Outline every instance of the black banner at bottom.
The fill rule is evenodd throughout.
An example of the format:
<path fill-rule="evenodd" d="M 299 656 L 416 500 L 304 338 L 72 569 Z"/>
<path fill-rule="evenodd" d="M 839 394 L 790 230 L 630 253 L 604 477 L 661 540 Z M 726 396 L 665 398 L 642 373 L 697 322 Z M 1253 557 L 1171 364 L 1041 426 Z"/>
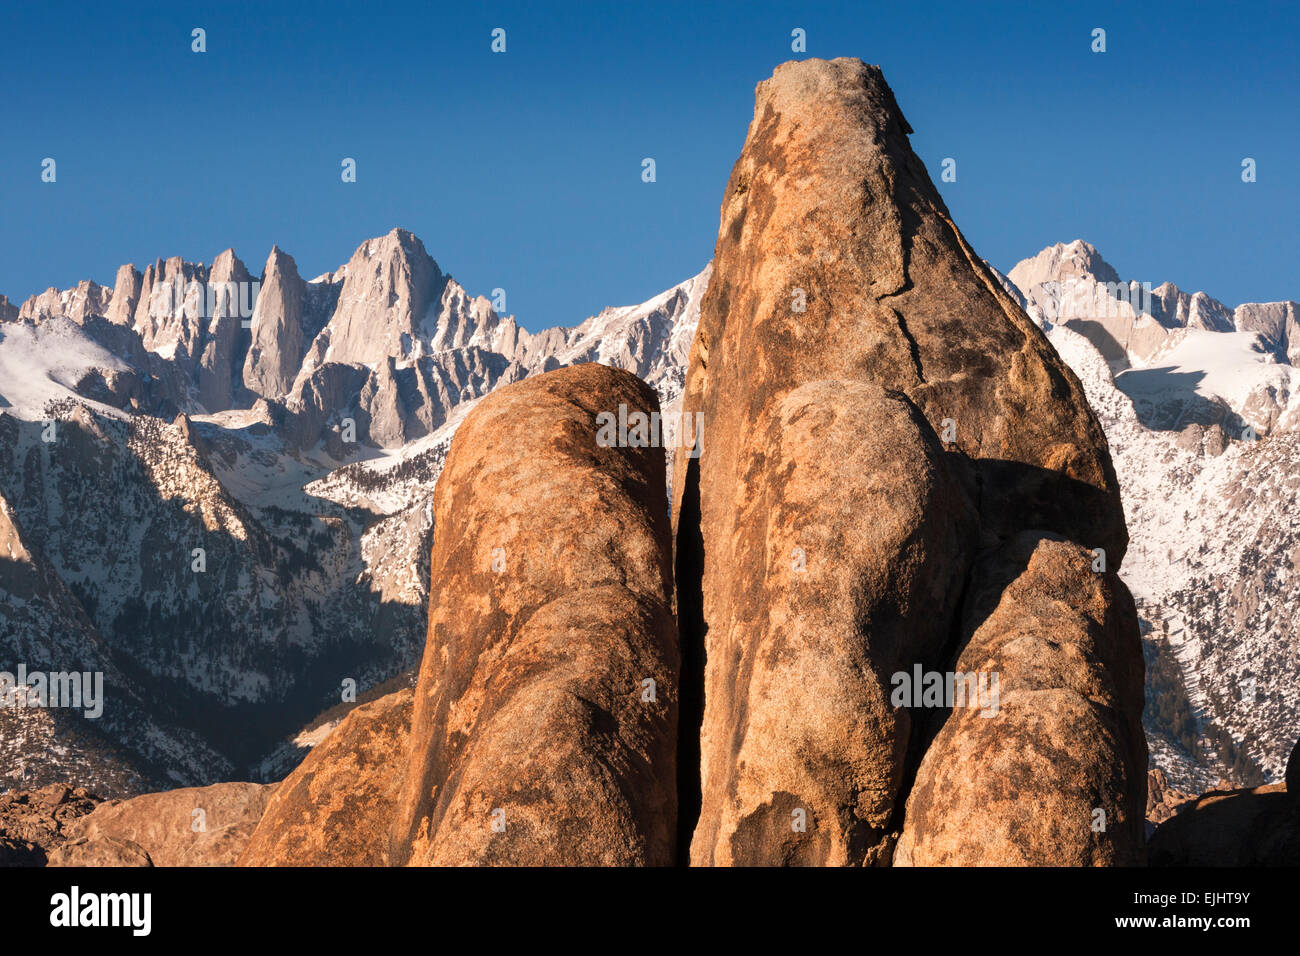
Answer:
<path fill-rule="evenodd" d="M 746 939 L 771 947 L 778 934 L 793 933 L 811 943 L 849 931 L 869 947 L 871 937 L 899 932 L 919 942 L 1042 941 L 1048 931 L 1057 939 L 1135 936 L 1183 942 L 1193 933 L 1225 944 L 1261 929 L 1270 939 L 1294 923 L 1294 895 L 1291 870 L 1157 869 L 672 870 L 412 869 L 59 869 L 0 870 L 0 912 L 7 942 L 16 948 L 28 940 L 77 936 L 79 945 L 199 941 L 345 945 L 400 933 L 430 934 L 431 945 L 462 947 L 478 933 L 496 948 L 516 934 L 529 947 L 624 944 L 664 945 L 718 934 L 732 945 Z"/>

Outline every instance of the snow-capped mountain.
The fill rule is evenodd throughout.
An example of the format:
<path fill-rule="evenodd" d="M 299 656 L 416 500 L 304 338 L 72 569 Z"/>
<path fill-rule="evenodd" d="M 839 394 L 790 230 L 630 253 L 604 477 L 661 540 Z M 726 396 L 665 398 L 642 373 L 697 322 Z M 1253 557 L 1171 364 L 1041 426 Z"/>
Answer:
<path fill-rule="evenodd" d="M 273 247 L 259 279 L 228 249 L 210 267 L 173 258 L 119 269 L 112 291 L 89 280 L 68 291 L 50 290 L 0 314 L 0 585 L 0 671 L 77 669 L 104 673 L 107 700 L 101 721 L 53 709 L 0 710 L 7 727 L 0 785 L 28 786 L 71 777 L 108 795 L 286 771 L 283 742 L 318 713 L 414 667 L 423 648 L 433 490 L 454 431 L 474 402 L 497 386 L 540 371 L 588 360 L 620 365 L 653 382 L 666 404 L 677 397 L 709 270 L 638 306 L 607 309 L 576 326 L 529 333 L 443 273 L 413 234 L 395 230 L 363 243 L 345 266 L 310 281 L 303 281 L 291 256 Z M 61 759 L 24 759 L 50 749 Z"/>
<path fill-rule="evenodd" d="M 1010 273 L 1033 316 L 1080 378 L 1107 435 L 1121 487 L 1130 541 L 1121 574 L 1140 605 L 1148 654 L 1147 732 L 1153 759 L 1181 789 L 1200 793 L 1225 777 L 1240 783 L 1279 779 L 1300 727 L 1300 643 L 1293 620 L 1300 601 L 1296 562 L 1300 555 L 1300 435 L 1296 427 L 1296 370 L 1289 361 L 1295 303 L 1247 304 L 1230 309 L 1200 293 L 1189 296 L 1166 284 L 1157 287 L 1150 308 L 1126 312 L 1111 290 L 1142 287 L 1122 281 L 1091 245 L 1076 240 L 1019 263 Z"/>
<path fill-rule="evenodd" d="M 1300 422 L 1300 371 L 1291 364 L 1300 353 L 1295 302 L 1249 303 L 1231 308 L 1201 292 L 1187 294 L 1168 282 L 1157 284 L 1122 279 L 1089 243 L 1077 240 L 1050 247 L 1016 265 L 1007 276 L 1022 295 L 1027 312 L 1043 325 L 1063 325 L 1085 336 L 1111 365 L 1118 387 L 1132 398 L 1143 423 L 1158 430 L 1178 429 L 1190 423 L 1218 424 L 1238 436 L 1247 426 L 1262 434 L 1295 428 Z"/>

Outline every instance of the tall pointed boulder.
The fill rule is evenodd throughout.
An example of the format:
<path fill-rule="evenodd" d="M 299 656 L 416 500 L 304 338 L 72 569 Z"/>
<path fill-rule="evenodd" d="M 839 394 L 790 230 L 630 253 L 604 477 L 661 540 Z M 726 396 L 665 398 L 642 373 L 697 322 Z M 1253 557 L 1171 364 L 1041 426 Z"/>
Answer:
<path fill-rule="evenodd" d="M 1030 528 L 1068 540 L 1117 568 L 1128 540 L 1106 440 L 1076 377 L 958 230 L 908 139 L 910 129 L 879 69 L 853 59 L 785 63 L 757 89 L 754 119 L 724 195 L 714 265 L 690 358 L 681 411 L 701 417 L 699 445 L 677 451 L 673 484 L 678 608 L 684 659 L 703 671 L 699 687 L 684 686 L 683 720 L 699 729 L 700 781 L 682 801 L 683 814 L 698 813 L 690 854 L 696 864 L 890 863 L 912 782 L 943 708 L 899 691 L 910 673 L 952 673 L 963 643 L 981 622 L 962 615 L 962 596 L 985 553 Z M 1121 739 L 1114 748 L 1079 756 L 1081 763 L 1136 760 L 1136 747 Z M 1143 786 L 1145 766 L 1089 777 L 1121 788 Z M 1135 627 L 1115 636 L 1124 666 L 1142 665 Z M 1121 728 L 1142 704 L 1121 681 Z M 1002 673 L 1003 694 L 1028 675 Z M 1026 786 L 1068 786 L 1060 781 L 1030 780 Z M 997 861 L 991 845 L 981 862 Z"/>

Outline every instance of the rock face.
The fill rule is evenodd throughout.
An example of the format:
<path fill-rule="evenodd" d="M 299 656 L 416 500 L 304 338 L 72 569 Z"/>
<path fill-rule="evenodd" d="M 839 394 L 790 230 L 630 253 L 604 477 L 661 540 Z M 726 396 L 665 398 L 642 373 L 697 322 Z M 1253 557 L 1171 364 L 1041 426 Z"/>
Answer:
<path fill-rule="evenodd" d="M 1266 303 L 1243 303 L 1234 310 L 1234 324 L 1238 330 L 1260 332 L 1280 360 L 1295 365 L 1300 364 L 1300 303 L 1285 301 Z"/>
<path fill-rule="evenodd" d="M 96 840 L 78 838 L 61 845 L 50 854 L 47 867 L 84 867 L 89 868 L 112 867 L 151 867 L 155 865 L 146 849 L 134 841 L 111 837 L 103 837 Z"/>
<path fill-rule="evenodd" d="M 238 863 L 250 866 L 372 866 L 386 863 L 387 834 L 406 769 L 413 691 L 406 689 L 354 709 L 277 788 Z"/>
<path fill-rule="evenodd" d="M 78 820 L 91 812 L 99 802 L 99 798 L 82 788 L 73 789 L 63 784 L 56 783 L 32 790 L 12 790 L 0 794 L 0 866 L 40 866 L 73 836 Z"/>
<path fill-rule="evenodd" d="M 51 287 L 44 292 L 29 298 L 19 308 L 17 318 L 21 320 L 39 321 L 57 317 L 66 317 L 79 324 L 84 324 L 90 316 L 103 315 L 107 310 L 112 291 L 102 287 L 92 280 L 82 280 L 75 288 L 64 291 Z"/>
<path fill-rule="evenodd" d="M 973 506 L 934 433 L 908 398 L 862 381 L 811 381 L 776 397 L 754 425 L 739 453 L 744 466 L 730 533 L 705 540 L 706 569 L 715 542 L 737 573 L 711 578 L 713 604 L 737 609 L 736 617 L 709 631 L 707 702 L 727 707 L 727 713 L 707 712 L 703 752 L 704 810 L 693 840 L 696 863 L 840 865 L 878 859 L 892 820 L 912 727 L 909 712 L 890 706 L 888 676 L 922 660 L 930 670 L 940 664 L 975 526 Z M 692 599 L 678 595 L 683 614 L 694 610 Z M 802 812 L 803 832 L 791 829 L 795 813 Z M 765 473 L 762 462 L 771 462 L 778 474 Z"/>
<path fill-rule="evenodd" d="M 99 865 L 232 866 L 242 852 L 275 787 L 271 785 L 235 782 L 145 794 L 125 801 L 104 803 L 75 824 L 71 841 L 60 848 L 59 857 L 51 857 L 51 865 L 86 866 Z"/>
<path fill-rule="evenodd" d="M 993 709 L 955 708 L 926 752 L 906 807 L 905 824 L 894 858 L 894 865 L 1131 865 L 1139 863 L 1144 830 L 1146 745 L 1140 722 L 1144 675 L 1141 656 L 1133 654 L 1137 622 L 1132 599 L 1112 571 L 1102 575 L 1092 571 L 1093 554 L 1077 545 L 1028 532 L 981 560 L 972 577 L 963 614 L 964 645 L 955 664 L 956 672 L 999 674 L 999 685 Z"/>
<path fill-rule="evenodd" d="M 1146 809 L 1146 819 L 1154 828 L 1170 819 L 1186 804 L 1197 798 L 1171 787 L 1166 772 L 1158 768 L 1148 771 L 1148 793 Z"/>
<path fill-rule="evenodd" d="M 140 336 L 145 348 L 172 357 L 194 359 L 202 332 L 202 314 L 205 308 L 204 284 L 208 279 L 205 265 L 186 262 L 179 257 L 171 257 L 165 260 L 160 259 L 145 268 L 132 327 Z"/>
<path fill-rule="evenodd" d="M 205 313 L 204 333 L 201 341 L 197 374 L 200 403 L 208 410 L 217 411 L 229 408 L 234 404 L 235 389 L 242 379 L 241 372 L 248 347 L 249 333 L 243 328 L 241 314 L 241 297 L 251 307 L 253 280 L 242 263 L 230 248 L 217 256 L 208 279 L 209 289 L 205 291 Z"/>
<path fill-rule="evenodd" d="M 435 493 L 429 633 L 415 696 L 411 758 L 393 824 L 391 862 L 415 864 L 520 864 L 653 865 L 673 862 L 675 836 L 675 745 L 678 698 L 678 649 L 671 607 L 671 567 L 663 453 L 657 447 L 606 447 L 597 441 L 600 413 L 649 415 L 659 409 L 653 389 L 626 372 L 590 364 L 548 373 L 498 390 L 477 405 L 458 430 Z"/>
<path fill-rule="evenodd" d="M 242 372 L 243 383 L 250 390 L 263 397 L 278 398 L 287 394 L 292 385 L 304 353 L 303 302 L 307 286 L 299 275 L 292 257 L 273 247 L 267 260 L 251 324 L 252 340 Z"/>
<path fill-rule="evenodd" d="M 38 321 L 59 317 L 65 317 L 83 326 L 92 316 L 103 316 L 108 309 L 112 291 L 101 286 L 92 280 L 83 280 L 74 288 L 64 291 L 51 288 L 26 300 L 18 310 L 17 319 Z"/>
<path fill-rule="evenodd" d="M 498 331 L 507 332 L 483 296 L 471 298 L 458 283 L 441 271 L 418 238 L 405 230 L 394 229 L 385 236 L 363 242 L 342 271 L 345 275 L 335 309 L 326 326 L 313 341 L 298 376 L 299 381 L 326 363 L 376 364 L 391 356 L 410 363 L 440 350 L 491 344 Z M 513 319 L 505 324 L 514 329 Z"/>
<path fill-rule="evenodd" d="M 1152 287 L 1133 281 L 1124 281 L 1091 244 L 1078 239 L 1046 248 L 1037 255 L 1016 264 L 1008 277 L 1023 294 L 1029 311 L 1046 322 L 1063 324 L 1088 337 L 1114 367 L 1125 368 L 1132 361 L 1145 362 L 1166 346 L 1171 330 L 1184 328 L 1215 332 L 1258 329 L 1274 336 L 1268 342 L 1286 362 L 1286 303 L 1241 306 L 1236 312 L 1202 292 L 1187 294 L 1168 281 Z"/>
<path fill-rule="evenodd" d="M 106 317 L 108 321 L 115 325 L 129 326 L 133 323 L 135 312 L 139 304 L 143 280 L 142 274 L 130 264 L 125 264 L 119 267 Z"/>
<path fill-rule="evenodd" d="M 1038 604 L 1029 593 L 981 633 L 988 602 L 959 601 L 964 589 L 1010 584 L 1018 575 L 974 572 L 1007 563 L 997 552 L 1024 531 L 1066 540 L 1073 559 L 1101 548 L 1113 572 L 1128 542 L 1106 441 L 1077 380 L 1000 281 L 964 241 L 907 140 L 909 129 L 878 69 L 844 58 L 783 64 L 757 91 L 755 117 L 724 197 L 712 277 L 702 305 L 682 402 L 683 413 L 703 415 L 699 459 L 678 449 L 673 483 L 678 599 L 684 659 L 703 668 L 703 687 L 685 687 L 684 767 L 698 725 L 702 780 L 683 785 L 684 824 L 699 810 L 690 852 L 694 864 L 887 863 L 934 712 L 893 704 L 890 686 L 899 672 L 952 668 L 969 639 L 973 653 L 999 645 L 1000 629 L 1027 625 Z M 1108 658 L 1082 661 L 1070 650 L 1046 677 L 1038 671 L 1045 648 L 1005 655 L 1000 690 L 1029 696 L 1041 687 L 1063 698 L 1089 688 L 1050 729 L 1010 709 L 1019 741 L 1045 747 L 1069 739 L 1107 744 L 1073 758 L 1091 788 L 1141 833 L 1146 760 L 1141 737 L 1127 737 L 1142 707 L 1140 642 L 1127 596 L 1118 580 L 1081 579 L 1072 567 L 1067 580 L 1089 586 L 1070 616 L 1080 646 L 1103 645 Z M 1020 824 L 1037 862 L 1118 861 L 1131 847 L 1093 840 L 1084 817 L 1072 843 L 1054 843 L 1056 823 L 1039 815 Z M 1025 804 L 1044 808 L 1062 803 L 1077 782 L 1049 777 L 1016 780 Z M 993 832 L 965 856 L 971 863 L 1013 862 L 1001 837 Z M 1019 582 L 1028 591 L 1067 583 L 1049 575 Z M 953 747 L 982 747 L 953 728 Z"/>

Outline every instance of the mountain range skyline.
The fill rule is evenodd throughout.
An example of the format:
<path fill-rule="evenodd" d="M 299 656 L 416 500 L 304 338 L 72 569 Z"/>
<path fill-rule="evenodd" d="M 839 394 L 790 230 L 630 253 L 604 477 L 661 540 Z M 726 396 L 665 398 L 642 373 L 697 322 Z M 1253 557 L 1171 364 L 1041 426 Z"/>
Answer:
<path fill-rule="evenodd" d="M 190 259 L 172 254 L 162 255 L 140 262 L 122 262 L 112 277 L 82 276 L 67 286 L 50 286 L 33 292 L 24 298 L 16 298 L 0 288 L 0 301 L 7 301 L 15 310 L 28 301 L 34 302 L 46 294 L 67 292 L 83 282 L 90 281 L 111 292 L 115 284 L 115 276 L 127 268 L 142 271 L 150 265 L 165 262 L 169 259 L 179 259 L 188 265 L 209 267 L 224 255 L 230 254 L 242 264 L 259 261 L 254 257 L 245 258 L 232 246 L 227 246 L 209 259 Z M 1185 292 L 1203 295 L 1230 309 L 1244 305 L 1300 301 L 1300 287 L 1294 287 L 1291 293 L 1278 298 L 1249 297 L 1236 301 L 1215 297 L 1201 286 L 1178 287 Z M 1097 249 L 1084 238 L 1077 236 L 1071 239 L 1062 239 L 1007 264 L 989 263 L 1002 274 L 1007 277 L 1019 266 L 1052 249 L 1085 246 L 1097 255 Z M 550 325 L 539 326 L 511 310 L 500 310 L 501 317 L 510 317 L 524 330 L 535 333 L 559 326 L 576 324 L 571 317 Z M 1150 288 L 1171 281 L 1164 277 L 1142 280 L 1135 279 L 1132 269 L 1115 272 L 1109 259 L 1099 257 L 1111 276 L 1124 275 L 1124 282 L 1136 282 L 1145 286 L 1149 298 Z M 347 265 L 349 254 L 344 254 L 334 266 L 317 272 L 299 269 L 299 274 L 309 281 L 317 281 L 339 273 Z M 265 270 L 261 273 L 251 272 L 250 277 L 256 285 L 251 289 L 239 289 L 236 294 L 243 294 L 250 306 L 254 302 L 261 283 L 265 281 L 267 274 Z M 591 316 L 608 309 L 631 308 L 641 303 L 620 300 L 605 303 L 584 314 Z M 273 242 L 267 260 L 287 256 L 297 262 L 291 251 Z M 698 267 L 663 284 L 661 288 L 673 288 L 699 273 Z M 418 236 L 417 232 L 395 224 L 387 233 L 400 232 Z M 492 300 L 492 293 L 500 290 L 475 290 L 476 296 Z M 184 281 L 175 287 L 175 296 L 182 297 L 185 285 Z M 454 270 L 444 269 L 446 275 L 454 281 L 458 278 Z M 441 269 L 446 263 L 435 255 L 435 261 Z"/>

